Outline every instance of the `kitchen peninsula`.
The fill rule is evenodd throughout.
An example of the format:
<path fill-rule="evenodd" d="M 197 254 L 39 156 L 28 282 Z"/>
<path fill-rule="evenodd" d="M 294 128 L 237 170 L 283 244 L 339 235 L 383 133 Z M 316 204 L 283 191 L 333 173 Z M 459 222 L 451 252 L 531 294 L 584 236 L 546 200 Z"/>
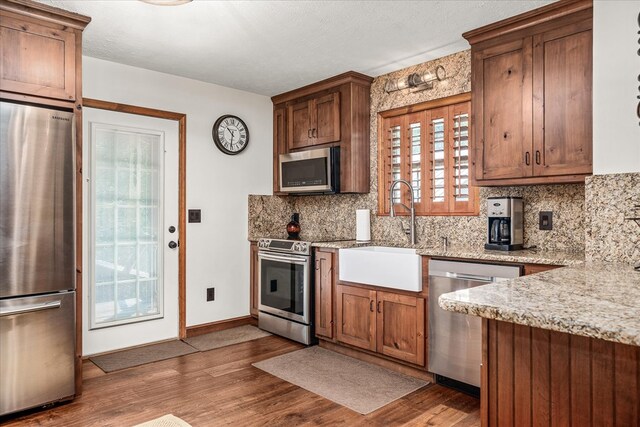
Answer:
<path fill-rule="evenodd" d="M 495 283 L 442 295 L 438 304 L 446 310 L 483 317 L 482 394 L 481 398 L 483 425 L 616 425 L 625 426 L 638 425 L 640 418 L 640 276 L 631 264 L 588 262 L 511 280 L 506 283 Z"/>

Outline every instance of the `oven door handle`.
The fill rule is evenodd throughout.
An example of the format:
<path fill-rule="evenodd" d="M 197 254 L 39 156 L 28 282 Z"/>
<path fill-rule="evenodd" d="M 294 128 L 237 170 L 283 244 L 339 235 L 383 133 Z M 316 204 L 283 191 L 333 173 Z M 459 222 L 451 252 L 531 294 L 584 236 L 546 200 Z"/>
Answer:
<path fill-rule="evenodd" d="M 309 263 L 309 257 L 287 256 L 283 256 L 259 252 L 258 254 L 259 258 L 269 260 L 285 262 L 292 263 L 290 262 Z"/>

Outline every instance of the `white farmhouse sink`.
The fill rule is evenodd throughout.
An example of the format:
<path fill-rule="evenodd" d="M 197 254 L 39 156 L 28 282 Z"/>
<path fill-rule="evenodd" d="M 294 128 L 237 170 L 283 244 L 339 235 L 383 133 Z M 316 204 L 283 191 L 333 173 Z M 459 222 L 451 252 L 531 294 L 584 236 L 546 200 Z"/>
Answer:
<path fill-rule="evenodd" d="M 339 277 L 340 281 L 366 284 L 395 289 L 420 292 L 422 288 L 422 281 L 421 258 L 414 249 L 374 246 L 343 249 L 339 250 Z"/>

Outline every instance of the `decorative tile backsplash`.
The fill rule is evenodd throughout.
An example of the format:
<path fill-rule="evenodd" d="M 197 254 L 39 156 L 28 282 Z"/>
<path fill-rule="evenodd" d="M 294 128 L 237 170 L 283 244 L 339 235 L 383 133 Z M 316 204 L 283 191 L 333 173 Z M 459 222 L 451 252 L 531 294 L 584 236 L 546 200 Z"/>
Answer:
<path fill-rule="evenodd" d="M 370 124 L 371 182 L 369 194 L 347 194 L 327 196 L 305 196 L 289 197 L 267 196 L 249 196 L 249 238 L 270 237 L 286 237 L 285 227 L 292 212 L 299 212 L 301 217 L 301 238 L 309 240 L 338 240 L 355 239 L 355 209 L 370 209 L 372 213 L 371 224 L 372 240 L 402 243 L 409 241 L 402 232 L 400 222 L 408 223 L 408 217 L 394 218 L 377 216 L 377 125 L 378 112 L 467 92 L 471 89 L 470 51 L 468 50 L 374 78 L 371 88 L 371 120 Z M 558 249 L 568 251 L 583 251 L 585 246 L 584 211 L 584 184 L 569 185 L 480 188 L 480 216 L 440 216 L 418 217 L 416 221 L 417 242 L 425 247 L 440 244 L 441 237 L 447 236 L 451 245 L 482 249 L 486 238 L 486 198 L 493 196 L 520 196 L 524 198 L 525 214 L 525 231 L 524 242 L 526 247 L 537 246 L 546 249 Z M 419 92 L 401 91 L 386 93 L 383 86 L 387 80 L 435 69 L 439 64 L 445 68 L 448 78 L 435 84 L 433 89 Z M 549 231 L 538 230 L 538 211 L 554 211 L 554 229 Z"/>
<path fill-rule="evenodd" d="M 596 261 L 640 263 L 640 224 L 624 218 L 640 216 L 640 209 L 636 210 L 633 206 L 640 205 L 640 173 L 627 173 L 626 174 L 600 175 L 588 177 L 586 181 L 585 194 L 586 216 L 585 214 L 586 240 L 585 254 L 588 261 Z"/>
<path fill-rule="evenodd" d="M 424 246 L 434 246 L 440 244 L 442 237 L 447 237 L 451 246 L 461 246 L 481 249 L 485 243 L 487 222 L 485 198 L 496 196 L 523 196 L 525 211 L 525 247 L 535 246 L 546 249 L 556 249 L 568 251 L 584 251 L 584 186 L 580 184 L 556 186 L 533 186 L 490 188 L 480 188 L 480 216 L 422 216 L 416 218 L 417 243 Z M 408 238 L 402 233 L 401 222 L 408 226 L 409 217 L 379 217 L 375 214 L 377 206 L 377 193 L 362 195 L 303 196 L 293 197 L 263 196 L 249 196 L 249 239 L 265 236 L 286 238 L 285 227 L 292 212 L 299 212 L 303 239 L 310 240 L 355 240 L 355 209 L 368 209 L 372 210 L 371 225 L 371 240 L 401 243 L 408 242 Z M 538 211 L 554 211 L 554 229 L 549 231 L 538 230 Z"/>

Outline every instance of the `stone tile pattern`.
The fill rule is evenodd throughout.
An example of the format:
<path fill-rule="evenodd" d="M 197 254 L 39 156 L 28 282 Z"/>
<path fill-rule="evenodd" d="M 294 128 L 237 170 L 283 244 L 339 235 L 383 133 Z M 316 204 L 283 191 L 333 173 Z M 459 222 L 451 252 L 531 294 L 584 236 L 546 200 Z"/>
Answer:
<path fill-rule="evenodd" d="M 377 114 L 382 111 L 470 91 L 470 50 L 458 53 L 377 77 L 371 87 L 370 151 L 371 155 L 371 192 L 367 194 L 348 194 L 325 196 L 272 197 L 266 196 L 249 196 L 249 240 L 266 236 L 287 236 L 284 230 L 292 212 L 299 212 L 301 216 L 301 237 L 307 240 L 336 240 L 355 239 L 355 209 L 368 209 L 372 211 L 372 239 L 401 243 L 409 242 L 400 227 L 400 222 L 409 223 L 407 218 L 377 217 Z M 460 244 L 481 250 L 486 240 L 486 198 L 493 196 L 523 196 L 525 208 L 525 247 L 534 246 L 569 251 L 584 251 L 584 184 L 569 185 L 485 188 L 480 188 L 480 201 L 481 211 L 479 216 L 439 216 L 417 217 L 417 240 L 421 245 L 432 246 L 439 244 L 442 236 L 447 236 L 452 244 Z M 434 84 L 434 89 L 420 92 L 398 91 L 388 94 L 384 92 L 384 85 L 387 79 L 400 78 L 412 73 L 433 70 L 439 65 L 443 65 L 449 78 L 442 82 Z M 538 229 L 538 214 L 539 210 L 552 210 L 554 214 L 554 230 L 542 231 Z"/>
<path fill-rule="evenodd" d="M 640 263 L 640 222 L 625 220 L 625 217 L 640 217 L 640 209 L 634 209 L 634 205 L 640 205 L 640 173 L 627 173 L 623 174 L 591 176 L 587 178 L 585 194 L 586 212 L 586 245 L 585 250 L 587 260 L 615 262 Z"/>
<path fill-rule="evenodd" d="M 458 292 L 443 294 L 437 303 L 446 310 L 530 326 L 626 344 L 640 346 L 640 272 L 634 271 L 630 264 L 587 262 L 576 266 L 566 267 L 511 280 L 507 283 L 494 283 Z"/>

